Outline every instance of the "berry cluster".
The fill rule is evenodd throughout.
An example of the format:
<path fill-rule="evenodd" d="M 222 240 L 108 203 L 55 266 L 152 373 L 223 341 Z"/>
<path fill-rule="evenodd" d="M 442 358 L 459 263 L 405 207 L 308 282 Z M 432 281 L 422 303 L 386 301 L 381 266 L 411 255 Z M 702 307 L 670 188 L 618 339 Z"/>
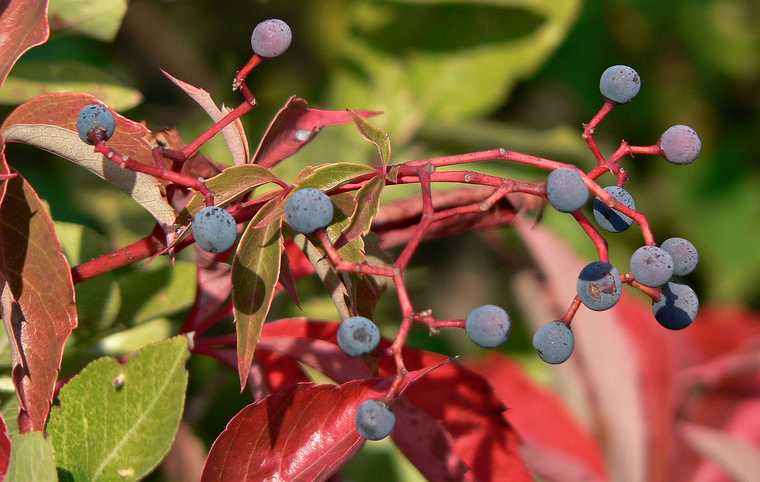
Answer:
<path fill-rule="evenodd" d="M 403 318 L 397 338 L 384 353 L 379 353 L 380 331 L 374 321 L 362 316 L 348 317 L 340 323 L 336 343 L 348 357 L 392 356 L 399 373 L 384 400 L 366 400 L 357 408 L 356 429 L 365 439 L 378 440 L 391 434 L 396 419 L 388 406 L 399 391 L 406 374 L 402 351 L 412 323 L 426 324 L 433 333 L 442 328 L 461 328 L 476 345 L 494 349 L 508 339 L 511 328 L 510 316 L 503 308 L 488 304 L 473 309 L 464 320 L 436 320 L 429 311 L 415 312 L 404 284 L 404 272 L 425 234 L 439 222 L 465 215 L 483 215 L 511 192 L 539 196 L 560 212 L 570 213 L 595 244 L 600 259 L 585 266 L 577 277 L 577 295 L 564 316 L 541 327 L 533 336 L 533 345 L 542 361 L 556 365 L 569 359 L 575 345 L 570 323 L 581 304 L 595 311 L 608 310 L 620 301 L 623 283 L 634 286 L 652 297 L 655 320 L 668 329 L 681 329 L 693 322 L 698 310 L 698 298 L 689 286 L 671 281 L 674 276 L 686 276 L 695 269 L 698 259 L 697 249 L 684 238 L 670 238 L 657 247 L 646 217 L 636 210 L 634 199 L 624 187 L 628 176 L 618 161 L 634 154 L 656 154 L 675 164 L 693 163 L 702 148 L 699 136 L 690 128 L 679 124 L 666 130 L 657 145 L 635 146 L 623 141 L 613 155 L 603 157 L 594 139 L 594 130 L 616 105 L 630 102 L 640 91 L 641 81 L 635 69 L 620 64 L 607 69 L 600 78 L 600 91 L 606 102 L 585 128 L 584 137 L 598 164 L 587 173 L 573 165 L 504 149 L 409 161 L 379 169 L 372 180 L 362 175 L 340 186 L 340 192 L 360 189 L 378 177 L 386 185 L 417 183 L 421 185 L 422 216 L 393 266 L 380 266 L 346 261 L 339 253 L 340 245 L 331 241 L 325 230 L 335 222 L 332 195 L 339 191 L 297 187 L 275 177 L 282 190 L 264 201 L 284 201 L 282 217 L 292 232 L 304 235 L 312 242 L 320 245 L 334 270 L 390 278 L 395 286 Z M 113 114 L 102 104 L 87 105 L 78 113 L 77 126 L 80 138 L 120 167 L 147 173 L 182 188 L 196 191 L 204 197 L 206 205 L 195 215 L 191 223 L 193 239 L 202 250 L 218 254 L 231 250 L 238 236 L 237 224 L 249 220 L 257 212 L 219 208 L 204 181 L 181 175 L 177 166 L 197 153 L 199 147 L 233 120 L 250 111 L 256 103 L 244 79 L 262 60 L 282 55 L 290 45 L 293 35 L 287 23 L 273 19 L 257 24 L 250 41 L 255 55 L 234 79 L 233 88 L 240 91 L 246 102 L 179 152 L 158 147 L 153 150 L 156 166 L 138 163 L 110 148 L 106 143 L 114 134 L 117 123 Z M 582 211 L 593 194 L 593 218 L 601 229 L 613 233 L 623 232 L 635 222 L 640 226 L 645 244 L 634 252 L 630 261 L 630 272 L 623 274 L 609 262 L 606 241 Z M 492 176 L 473 171 L 436 171 L 439 168 L 489 160 L 515 162 L 550 171 L 544 183 L 533 183 Z M 486 199 L 444 210 L 434 209 L 431 185 L 434 181 L 484 185 L 494 189 Z M 610 172 L 618 182 L 604 188 L 595 181 Z M 202 344 L 204 328 L 195 327 L 196 344 Z M 245 206 L 260 208 L 266 202 L 251 198 Z M 164 168 L 165 160 L 174 168 Z"/>

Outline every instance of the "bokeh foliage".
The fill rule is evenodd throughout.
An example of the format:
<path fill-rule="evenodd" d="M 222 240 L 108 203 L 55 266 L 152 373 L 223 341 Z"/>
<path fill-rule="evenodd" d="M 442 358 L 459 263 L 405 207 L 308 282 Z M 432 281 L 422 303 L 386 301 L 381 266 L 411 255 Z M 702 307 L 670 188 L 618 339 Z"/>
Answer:
<path fill-rule="evenodd" d="M 217 102 L 233 105 L 240 101 L 229 89 L 233 74 L 250 56 L 249 35 L 254 24 L 267 16 L 287 19 L 296 34 L 289 53 L 257 70 L 250 81 L 259 106 L 243 121 L 253 148 L 274 114 L 292 93 L 319 107 L 381 110 L 386 113 L 373 121 L 390 133 L 395 161 L 502 146 L 589 165 L 591 161 L 580 136 L 580 126 L 601 104 L 597 79 L 606 66 L 621 62 L 635 67 L 643 78 L 642 92 L 634 102 L 615 111 L 597 133 L 604 152 L 611 152 L 621 138 L 640 144 L 654 143 L 665 128 L 676 123 L 690 124 L 703 136 L 703 156 L 688 170 L 645 156 L 627 162 L 637 206 L 649 215 L 659 239 L 677 235 L 690 238 L 701 251 L 701 266 L 691 280 L 706 303 L 741 303 L 760 307 L 760 260 L 754 250 L 760 235 L 760 171 L 758 145 L 760 93 L 760 6 L 750 0 L 621 1 L 541 0 L 340 0 L 259 2 L 167 1 L 98 2 L 51 0 L 52 39 L 23 58 L 0 91 L 0 118 L 33 94 L 57 90 L 79 90 L 94 93 L 133 119 L 144 119 L 152 129 L 177 126 L 187 141 L 211 124 L 203 112 L 160 74 L 159 68 L 210 92 Z M 161 262 L 124 269 L 100 283 L 78 287 L 83 326 L 77 331 L 67 368 L 74 370 L 99 353 L 116 353 L 168 335 L 184 314 L 193 296 L 193 268 L 185 254 L 175 270 Z M 49 205 L 72 263 L 142 237 L 153 226 L 149 215 L 127 197 L 84 171 L 26 146 L 8 146 L 9 161 L 26 176 Z M 499 252 L 486 248 L 476 234 L 426 244 L 409 273 L 410 289 L 421 308 L 432 307 L 441 318 L 464 316 L 471 307 L 488 302 L 516 307 L 508 289 L 512 274 L 529 265 L 524 248 L 510 229 L 504 229 Z M 374 157 L 373 148 L 351 126 L 326 129 L 315 142 L 277 169 L 291 178 L 307 164 L 342 161 L 365 162 Z M 206 360 L 192 361 L 190 399 L 199 398 L 210 379 L 221 393 L 198 418 L 196 432 L 209 444 L 244 399 L 235 395 L 236 380 L 216 381 L 221 368 Z M 273 316 L 302 314 L 331 319 L 336 316 L 328 295 L 313 279 L 300 282 L 303 312 L 283 298 L 275 300 Z M 570 218 L 547 210 L 543 220 L 590 258 L 593 247 Z M 412 343 L 432 349 L 475 353 L 458 335 L 432 339 L 422 330 L 412 337 Z M 624 268 L 630 254 L 642 241 L 633 231 L 610 238 L 613 263 Z M 348 475 L 363 481 L 362 471 L 389 456 L 388 447 L 375 445 L 349 466 Z M 398 312 L 392 301 L 380 304 L 377 317 L 388 333 L 397 327 Z M 506 348 L 513 355 L 529 352 L 526 331 L 521 327 Z M 231 162 L 223 142 L 218 137 L 203 152 L 222 163 Z M 515 167 L 490 165 L 488 171 L 534 179 L 542 174 Z M 385 201 L 415 193 L 416 187 L 386 189 Z M 411 480 L 407 467 L 399 465 L 399 480 Z"/>

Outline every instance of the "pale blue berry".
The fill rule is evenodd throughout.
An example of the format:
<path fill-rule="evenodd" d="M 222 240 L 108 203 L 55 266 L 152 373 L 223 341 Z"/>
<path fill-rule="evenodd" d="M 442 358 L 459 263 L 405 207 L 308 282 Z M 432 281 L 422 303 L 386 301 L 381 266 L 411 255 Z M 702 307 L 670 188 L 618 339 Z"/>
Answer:
<path fill-rule="evenodd" d="M 329 197 L 318 189 L 312 188 L 305 188 L 297 191 L 290 195 L 286 204 L 285 215 L 286 222 L 294 230 L 301 233 L 307 234 L 328 226 L 332 222 L 333 216 L 333 205 Z"/>
<path fill-rule="evenodd" d="M 380 339 L 380 335 L 378 327 L 370 319 L 360 316 L 353 316 L 341 322 L 337 335 L 337 339 L 339 346 L 343 352 L 350 356 L 360 356 L 365 355 L 375 350 L 379 343 Z"/>
<path fill-rule="evenodd" d="M 111 138 L 115 130 L 116 122 L 112 113 L 105 105 L 95 103 L 84 106 L 78 113 L 76 124 L 80 139 L 86 143 L 93 145 L 100 141 L 105 141 Z"/>
<path fill-rule="evenodd" d="M 207 206 L 197 213 L 192 224 L 192 232 L 197 245 L 203 250 L 214 253 L 220 253 L 228 250 L 234 243 L 237 236 L 237 227 L 236 222 L 232 216 L 225 210 L 216 206 Z"/>
<path fill-rule="evenodd" d="M 506 311 L 499 306 L 491 305 L 483 305 L 472 310 L 468 315 L 465 321 L 465 329 L 467 334 L 472 341 L 478 345 L 485 348 L 493 348 L 505 342 L 510 334 L 511 328 L 511 323 L 510 318 Z"/>
<path fill-rule="evenodd" d="M 386 438 L 393 430 L 396 420 L 395 416 L 384 402 L 376 400 L 366 400 L 358 406 L 355 423 L 357 431 L 364 439 L 376 441 Z"/>

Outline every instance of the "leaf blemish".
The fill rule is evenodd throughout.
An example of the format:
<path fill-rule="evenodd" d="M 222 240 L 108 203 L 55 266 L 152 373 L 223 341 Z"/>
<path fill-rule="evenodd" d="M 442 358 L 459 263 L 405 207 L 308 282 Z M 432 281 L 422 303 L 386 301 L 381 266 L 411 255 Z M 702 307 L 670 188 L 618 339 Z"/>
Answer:
<path fill-rule="evenodd" d="M 119 390 L 123 387 L 125 381 L 125 377 L 124 373 L 120 373 L 112 380 L 112 384 L 114 388 L 118 391 Z"/>

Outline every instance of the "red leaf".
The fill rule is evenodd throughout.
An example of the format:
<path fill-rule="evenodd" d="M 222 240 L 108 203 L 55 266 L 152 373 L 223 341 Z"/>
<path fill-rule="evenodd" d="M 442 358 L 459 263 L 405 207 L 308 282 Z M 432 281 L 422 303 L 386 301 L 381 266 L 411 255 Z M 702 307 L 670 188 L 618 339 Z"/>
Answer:
<path fill-rule="evenodd" d="M 11 450 L 11 443 L 7 427 L 2 415 L 0 415 L 0 480 L 4 480 L 10 464 Z"/>
<path fill-rule="evenodd" d="M 2 316 L 11 345 L 13 357 L 12 375 L 20 405 L 19 425 L 22 432 L 43 430 L 50 407 L 66 340 L 77 325 L 77 316 L 74 291 L 70 268 L 64 256 L 51 218 L 45 206 L 28 183 L 20 175 L 7 182 L 7 191 L 0 210 L 0 285 L 2 289 Z"/>
<path fill-rule="evenodd" d="M 190 426 L 185 422 L 181 422 L 170 451 L 161 464 L 161 472 L 165 479 L 175 482 L 195 482 L 199 480 L 201 476 L 203 468 L 203 461 L 207 455 L 207 451 L 202 440 L 194 434 Z"/>
<path fill-rule="evenodd" d="M 528 466 L 544 478 L 551 480 L 571 480 L 567 478 L 562 479 L 550 478 L 543 472 L 547 467 L 549 460 L 560 462 L 561 466 L 553 468 L 553 473 L 562 473 L 569 461 L 577 467 L 578 472 L 585 474 L 596 480 L 606 479 L 602 450 L 592 435 L 576 421 L 558 397 L 549 391 L 536 385 L 523 371 L 518 364 L 499 355 L 492 355 L 484 360 L 469 366 L 488 380 L 503 403 L 508 406 L 507 418 L 530 448 L 531 454 L 540 455 L 542 470 L 538 470 L 527 460 Z"/>
<path fill-rule="evenodd" d="M 3 84 L 16 61 L 29 49 L 47 42 L 49 34 L 49 28 L 47 18 L 47 10 L 48 4 L 47 0 L 7 0 L 0 3 L 0 87 Z"/>
<path fill-rule="evenodd" d="M 271 167 L 294 154 L 316 137 L 317 133 L 325 126 L 344 124 L 352 122 L 352 118 L 349 112 L 345 110 L 326 110 L 307 107 L 307 102 L 301 98 L 294 96 L 289 98 L 284 107 L 278 112 L 268 128 L 251 162 L 266 167 Z M 379 112 L 359 111 L 353 111 L 364 117 L 371 117 L 379 114 Z"/>
<path fill-rule="evenodd" d="M 428 480 L 437 481 L 451 481 L 474 480 L 472 474 L 464 463 L 454 452 L 454 441 L 441 423 L 402 397 L 393 402 L 393 409 L 396 416 L 396 424 L 392 437 L 394 442 L 404 454 Z"/>
<path fill-rule="evenodd" d="M 694 424 L 684 423 L 680 425 L 681 432 L 691 446 L 708 458 L 698 469 L 693 479 L 696 482 L 742 480 L 755 480 L 760 472 L 760 400 L 749 400 L 738 406 L 723 432 Z"/>
<path fill-rule="evenodd" d="M 201 323 L 213 316 L 224 307 L 232 292 L 231 271 L 230 265 L 224 262 L 229 257 L 229 253 L 215 254 L 204 251 L 195 244 L 195 252 L 197 268 L 196 293 L 194 304 L 185 322 L 185 327 L 196 327 Z"/>
<path fill-rule="evenodd" d="M 277 392 L 298 383 L 308 382 L 309 378 L 304 372 L 300 365 L 294 359 L 275 352 L 270 352 L 262 349 L 255 352 L 255 363 L 260 365 L 270 392 Z"/>
<path fill-rule="evenodd" d="M 319 481 L 327 479 L 358 451 L 364 441 L 354 429 L 356 408 L 365 399 L 383 397 L 377 380 L 349 382 L 343 385 L 327 385 L 299 384 L 274 394 L 254 404 L 247 406 L 231 419 L 226 428 L 214 442 L 204 468 L 202 482 L 285 480 Z"/>
<path fill-rule="evenodd" d="M 475 373 L 454 362 L 443 365 L 417 381 L 403 392 L 403 397 L 441 424 L 451 436 L 455 456 L 461 459 L 470 469 L 476 478 L 484 480 L 496 480 L 507 475 L 514 481 L 532 480 L 517 453 L 518 436 L 503 416 L 505 407 L 496 397 L 487 381 Z M 293 318 L 265 324 L 261 342 L 266 344 L 270 337 L 309 338 L 323 340 L 335 344 L 338 323 L 326 323 L 297 318 Z M 449 359 L 445 356 L 406 348 L 403 354 L 408 370 L 419 370 L 437 365 Z M 387 359 L 381 365 L 381 376 L 387 377 L 395 375 L 395 367 Z M 336 370 L 334 365 L 327 365 L 334 368 L 327 374 L 333 377 L 342 373 L 343 366 Z M 379 351 L 388 348 L 389 342 L 383 339 Z"/>

